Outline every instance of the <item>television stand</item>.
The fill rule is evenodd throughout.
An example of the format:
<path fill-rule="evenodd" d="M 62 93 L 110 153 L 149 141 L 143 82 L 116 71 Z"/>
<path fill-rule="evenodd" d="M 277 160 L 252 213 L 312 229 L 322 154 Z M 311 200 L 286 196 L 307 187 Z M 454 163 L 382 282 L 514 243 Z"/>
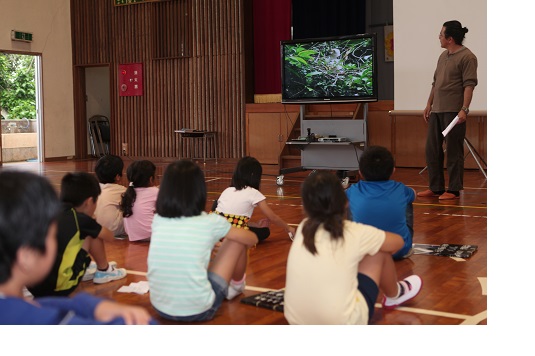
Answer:
<path fill-rule="evenodd" d="M 355 171 L 359 169 L 359 162 L 360 156 L 367 145 L 367 130 L 366 126 L 367 110 L 367 103 L 363 103 L 363 119 L 357 119 L 357 110 L 352 117 L 345 118 L 339 118 L 321 117 L 315 116 L 314 119 L 310 119 L 305 116 L 306 104 L 302 104 L 300 110 L 300 123 L 301 137 L 307 137 L 310 131 L 315 137 L 319 136 L 326 137 L 343 137 L 349 140 L 340 142 L 330 141 L 319 142 L 314 139 L 309 141 L 305 140 L 292 140 L 284 143 L 289 146 L 298 147 L 301 151 L 301 165 L 297 167 L 281 168 L 276 183 L 280 186 L 284 184 L 284 175 L 291 173 L 309 170 L 318 170 Z"/>

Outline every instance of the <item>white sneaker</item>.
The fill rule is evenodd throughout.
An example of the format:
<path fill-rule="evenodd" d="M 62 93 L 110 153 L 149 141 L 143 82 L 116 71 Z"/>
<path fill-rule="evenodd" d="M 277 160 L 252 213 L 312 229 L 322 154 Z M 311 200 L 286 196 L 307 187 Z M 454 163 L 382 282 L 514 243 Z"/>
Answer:
<path fill-rule="evenodd" d="M 89 281 L 93 279 L 95 274 L 97 270 L 97 266 L 96 262 L 92 261 L 91 261 L 88 267 L 86 268 L 84 276 L 82 277 L 82 281 Z"/>
<path fill-rule="evenodd" d="M 125 268 L 117 268 L 115 263 L 113 264 L 109 261 L 109 266 L 107 271 L 101 271 L 97 269 L 94 276 L 93 281 L 96 284 L 101 284 L 120 279 L 125 278 L 127 274 Z"/>
<path fill-rule="evenodd" d="M 97 266 L 96 262 L 92 261 L 91 261 L 89 265 L 86 269 L 84 276 L 82 277 L 82 281 L 88 281 L 93 280 L 94 277 L 97 270 Z M 117 266 L 117 264 L 115 261 L 111 261 L 110 260 L 109 265 Z"/>
<path fill-rule="evenodd" d="M 384 296 L 382 303 L 383 309 L 393 309 L 405 302 L 417 296 L 421 289 L 423 283 L 421 278 L 416 275 L 411 275 L 403 280 L 398 282 L 400 286 L 401 290 L 400 295 L 396 298 L 391 298 Z"/>
<path fill-rule="evenodd" d="M 245 283 L 245 278 L 241 283 L 237 284 L 235 284 L 235 282 L 231 280 L 230 284 L 229 282 L 228 290 L 226 298 L 227 300 L 231 300 L 235 298 L 237 296 L 243 293 L 246 284 Z"/>

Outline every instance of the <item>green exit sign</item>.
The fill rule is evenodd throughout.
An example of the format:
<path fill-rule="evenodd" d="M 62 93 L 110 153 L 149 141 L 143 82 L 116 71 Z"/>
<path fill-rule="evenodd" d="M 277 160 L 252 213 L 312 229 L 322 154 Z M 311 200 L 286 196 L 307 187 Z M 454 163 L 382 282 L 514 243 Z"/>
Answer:
<path fill-rule="evenodd" d="M 33 38 L 33 34 L 31 33 L 24 32 L 13 30 L 11 32 L 11 39 L 15 41 L 21 41 L 28 42 L 32 42 Z"/>

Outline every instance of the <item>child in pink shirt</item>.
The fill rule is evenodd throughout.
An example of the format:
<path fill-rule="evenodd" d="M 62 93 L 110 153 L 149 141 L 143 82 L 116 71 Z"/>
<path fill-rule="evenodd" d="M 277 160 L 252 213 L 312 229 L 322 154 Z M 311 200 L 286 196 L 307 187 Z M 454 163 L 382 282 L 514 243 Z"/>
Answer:
<path fill-rule="evenodd" d="M 156 169 L 155 165 L 150 160 L 140 160 L 132 163 L 127 169 L 127 177 L 129 181 L 129 185 L 122 197 L 120 206 L 124 219 L 124 227 L 130 241 L 150 241 L 152 231 L 151 227 L 156 205 L 156 201 L 159 189 L 158 187 L 154 186 Z"/>

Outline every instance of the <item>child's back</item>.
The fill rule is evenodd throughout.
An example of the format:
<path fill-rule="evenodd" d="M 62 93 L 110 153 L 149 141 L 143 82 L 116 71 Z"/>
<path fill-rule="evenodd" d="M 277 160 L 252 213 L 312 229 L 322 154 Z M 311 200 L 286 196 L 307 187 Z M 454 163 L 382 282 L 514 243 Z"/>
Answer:
<path fill-rule="evenodd" d="M 229 230 L 229 223 L 219 216 L 214 214 L 203 213 L 197 216 L 177 218 L 167 218 L 155 215 L 153 225 L 153 229 L 148 258 L 148 275 L 151 303 L 159 311 L 169 315 L 193 315 L 198 314 L 208 309 L 213 301 L 214 295 L 209 281 L 206 277 L 210 254 L 213 247 Z"/>
<path fill-rule="evenodd" d="M 408 217 L 412 217 L 412 202 L 416 199 L 414 190 L 399 182 L 390 179 L 394 169 L 394 158 L 386 148 L 377 146 L 369 146 L 361 156 L 359 173 L 363 179 L 349 187 L 346 191 L 352 220 L 361 223 L 371 225 L 383 230 L 398 233 L 404 240 L 404 246 L 393 255 L 397 260 L 406 256 L 411 252 L 413 238 L 412 221 L 408 221 Z"/>
<path fill-rule="evenodd" d="M 308 176 L 302 186 L 301 194 L 306 217 L 300 224 L 288 255 L 286 281 L 284 296 L 284 315 L 290 324 L 368 324 L 373 315 L 374 308 L 380 289 L 384 292 L 383 308 L 393 308 L 415 297 L 421 288 L 421 279 L 416 275 L 399 282 L 391 254 L 402 246 L 403 240 L 399 235 L 381 230 L 374 227 L 346 220 L 347 198 L 337 177 L 332 173 L 325 171 L 319 171 Z"/>
<path fill-rule="evenodd" d="M 271 221 L 280 226 L 293 236 L 295 229 L 291 227 L 276 214 L 272 210 L 267 204 L 266 198 L 260 191 L 260 184 L 262 173 L 262 167 L 258 160 L 253 157 L 246 156 L 239 160 L 236 166 L 233 174 L 231 186 L 224 190 L 214 205 L 212 210 L 228 219 L 233 225 L 250 229 L 255 233 L 260 241 L 265 240 L 270 234 L 269 225 Z M 250 220 L 257 205 L 268 218 L 254 223 Z"/>
<path fill-rule="evenodd" d="M 115 262 L 108 263 L 102 239 L 106 237 L 113 238 L 112 233 L 103 227 L 92 217 L 100 192 L 100 185 L 94 176 L 85 172 L 68 173 L 62 178 L 60 196 L 62 203 L 62 209 L 58 217 L 56 258 L 48 275 L 39 283 L 27 289 L 35 296 L 66 296 L 71 294 L 83 280 L 91 280 L 95 283 L 105 283 L 126 277 L 125 269 L 118 269 Z M 92 261 L 91 256 L 96 260 L 95 270 L 86 275 Z"/>
<path fill-rule="evenodd" d="M 80 254 L 85 237 L 97 237 L 101 230 L 101 225 L 97 223 L 94 219 L 85 214 L 76 212 L 72 205 L 63 203 L 62 210 L 58 217 L 57 248 L 58 255 L 49 274 L 42 282 L 35 286 L 29 288 L 29 290 L 34 296 L 69 295 L 78 285 L 91 261 L 89 254 Z"/>
<path fill-rule="evenodd" d="M 216 214 L 208 214 L 204 211 L 206 203 L 206 189 L 203 172 L 196 164 L 189 160 L 180 160 L 169 165 L 164 173 L 156 205 L 156 214 L 153 219 L 151 240 L 148 257 L 148 275 L 151 304 L 163 318 L 180 321 L 198 321 L 212 319 L 225 297 L 229 298 L 229 282 L 233 279 L 243 279 L 247 262 L 246 253 L 248 248 L 258 241 L 251 231 L 233 227 L 222 217 Z M 221 238 L 225 240 L 222 244 L 217 257 L 211 261 L 211 251 Z"/>
<path fill-rule="evenodd" d="M 392 180 L 384 181 L 370 181 L 360 180 L 359 182 L 350 186 L 346 191 L 349 201 L 349 206 L 352 220 L 361 223 L 374 226 L 382 230 L 394 232 L 402 236 L 405 242 L 403 248 L 394 255 L 395 258 L 401 258 L 409 252 L 412 246 L 412 233 L 407 222 L 407 209 L 412 206 L 415 196 L 414 191 L 403 184 Z"/>
<path fill-rule="evenodd" d="M 95 212 L 95 218 L 100 224 L 113 232 L 115 236 L 121 236 L 125 234 L 123 216 L 120 207 L 122 196 L 127 189 L 123 185 L 119 184 L 124 166 L 122 159 L 118 156 L 112 155 L 106 155 L 99 159 L 95 167 L 95 172 L 100 183 L 101 193 L 98 200 Z"/>
<path fill-rule="evenodd" d="M 156 201 L 159 189 L 154 185 L 156 168 L 152 162 L 147 160 L 140 160 L 132 163 L 127 170 L 127 177 L 129 181 L 129 185 L 122 197 L 120 208 L 122 212 L 124 220 L 124 229 L 130 241 L 146 241 L 150 240 L 152 232 L 151 227 L 156 207 Z"/>
<path fill-rule="evenodd" d="M 337 243 L 333 243 L 329 232 L 321 228 L 315 233 L 317 254 L 313 256 L 303 245 L 302 222 L 298 228 L 288 256 L 285 298 L 285 316 L 290 324 L 366 324 L 367 308 L 363 302 L 359 303 L 359 297 L 357 287 L 358 262 L 367 254 L 375 254 L 381 246 L 384 240 L 384 232 L 373 227 L 348 221 L 344 222 L 344 240 Z"/>

